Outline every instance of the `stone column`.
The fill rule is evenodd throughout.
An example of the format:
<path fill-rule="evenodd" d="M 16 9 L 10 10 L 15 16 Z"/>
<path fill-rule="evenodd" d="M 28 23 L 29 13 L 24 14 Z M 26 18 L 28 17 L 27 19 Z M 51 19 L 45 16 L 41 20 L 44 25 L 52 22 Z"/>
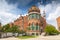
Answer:
<path fill-rule="evenodd" d="M 32 26 L 30 24 L 31 32 L 30 30 L 30 34 L 32 34 L 31 30 L 32 31 Z"/>
<path fill-rule="evenodd" d="M 38 24 L 38 32 L 40 27 Z M 40 35 L 40 32 L 37 33 Z"/>
<path fill-rule="evenodd" d="M 40 30 L 42 31 L 40 31 L 42 34 L 43 29 L 41 26 Z"/>
<path fill-rule="evenodd" d="M 36 24 L 35 26 L 35 37 L 36 35 Z"/>

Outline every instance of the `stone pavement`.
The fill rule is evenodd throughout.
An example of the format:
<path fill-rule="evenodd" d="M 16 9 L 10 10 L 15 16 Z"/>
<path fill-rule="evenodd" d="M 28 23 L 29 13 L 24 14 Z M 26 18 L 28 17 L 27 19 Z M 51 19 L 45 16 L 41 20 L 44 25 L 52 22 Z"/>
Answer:
<path fill-rule="evenodd" d="M 57 36 L 40 36 L 36 38 L 32 38 L 26 39 L 21 39 L 13 37 L 0 39 L 1 40 L 60 40 L 60 35 L 55 35 Z"/>
<path fill-rule="evenodd" d="M 60 35 L 55 35 L 57 36 L 40 36 L 36 38 L 24 39 L 27 40 L 60 40 Z"/>

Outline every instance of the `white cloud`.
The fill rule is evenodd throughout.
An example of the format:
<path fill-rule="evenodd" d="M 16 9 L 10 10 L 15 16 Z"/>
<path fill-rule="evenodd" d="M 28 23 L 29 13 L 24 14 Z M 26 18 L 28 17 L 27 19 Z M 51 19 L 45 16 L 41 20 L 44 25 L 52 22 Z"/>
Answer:
<path fill-rule="evenodd" d="M 6 1 L 4 0 L 0 0 L 0 21 L 1 21 L 3 25 L 13 21 L 14 20 L 20 16 L 9 12 L 7 11 L 11 11 L 13 9 L 18 9 L 16 8 L 16 4 L 14 5 L 8 5 Z"/>
<path fill-rule="evenodd" d="M 41 13 L 43 13 L 44 8 L 46 13 L 46 17 L 47 23 L 54 25 L 57 29 L 57 24 L 56 19 L 59 15 L 60 17 L 60 4 L 55 2 L 50 3 L 52 4 L 47 4 L 45 7 L 45 8 L 41 5 L 39 7 L 41 11 L 42 9 Z"/>
<path fill-rule="evenodd" d="M 12 22 L 17 18 L 20 16 L 13 13 L 9 12 L 10 11 L 13 9 L 15 9 L 20 10 L 16 8 L 17 4 L 13 5 L 8 5 L 5 0 L 0 0 L 0 22 L 1 20 L 2 24 L 5 24 L 11 22 Z M 55 3 L 55 2 L 51 4 L 47 4 L 45 7 L 46 14 L 47 18 L 46 16 L 47 23 L 51 24 L 57 27 L 56 19 L 59 15 L 60 17 L 60 5 Z M 44 6 L 40 5 L 39 7 L 42 14 L 43 14 Z M 23 14 L 23 16 L 24 16 L 24 15 Z"/>
<path fill-rule="evenodd" d="M 55 25 L 57 29 L 57 24 L 56 20 L 57 22 L 56 18 L 60 16 L 60 6 L 57 6 L 55 11 L 54 11 L 50 13 L 49 14 L 49 15 L 47 19 L 48 23 L 50 20 L 50 24 L 54 25 L 54 27 Z"/>
<path fill-rule="evenodd" d="M 52 20 L 58 17 L 59 15 L 60 17 L 60 7 L 59 5 L 56 9 L 56 10 L 49 14 L 49 17 L 46 19 L 51 20 L 52 18 Z"/>

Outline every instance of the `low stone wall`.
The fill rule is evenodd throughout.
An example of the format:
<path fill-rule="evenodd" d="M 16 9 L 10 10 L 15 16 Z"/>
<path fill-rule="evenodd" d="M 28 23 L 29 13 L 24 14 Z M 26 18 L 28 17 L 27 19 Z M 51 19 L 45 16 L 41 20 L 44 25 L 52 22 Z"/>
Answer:
<path fill-rule="evenodd" d="M 13 33 L 7 32 L 9 33 L 1 33 L 0 37 L 3 38 L 7 37 L 11 37 L 14 36 L 14 37 L 18 36 L 18 33 Z"/>

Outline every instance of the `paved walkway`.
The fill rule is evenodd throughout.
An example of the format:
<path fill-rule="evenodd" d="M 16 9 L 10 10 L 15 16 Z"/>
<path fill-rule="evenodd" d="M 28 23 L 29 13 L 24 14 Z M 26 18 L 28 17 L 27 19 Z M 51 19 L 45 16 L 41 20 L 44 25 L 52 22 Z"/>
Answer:
<path fill-rule="evenodd" d="M 60 35 L 55 35 L 57 36 L 40 36 L 36 38 L 32 38 L 26 39 L 21 39 L 13 37 L 0 39 L 1 40 L 60 40 Z"/>

